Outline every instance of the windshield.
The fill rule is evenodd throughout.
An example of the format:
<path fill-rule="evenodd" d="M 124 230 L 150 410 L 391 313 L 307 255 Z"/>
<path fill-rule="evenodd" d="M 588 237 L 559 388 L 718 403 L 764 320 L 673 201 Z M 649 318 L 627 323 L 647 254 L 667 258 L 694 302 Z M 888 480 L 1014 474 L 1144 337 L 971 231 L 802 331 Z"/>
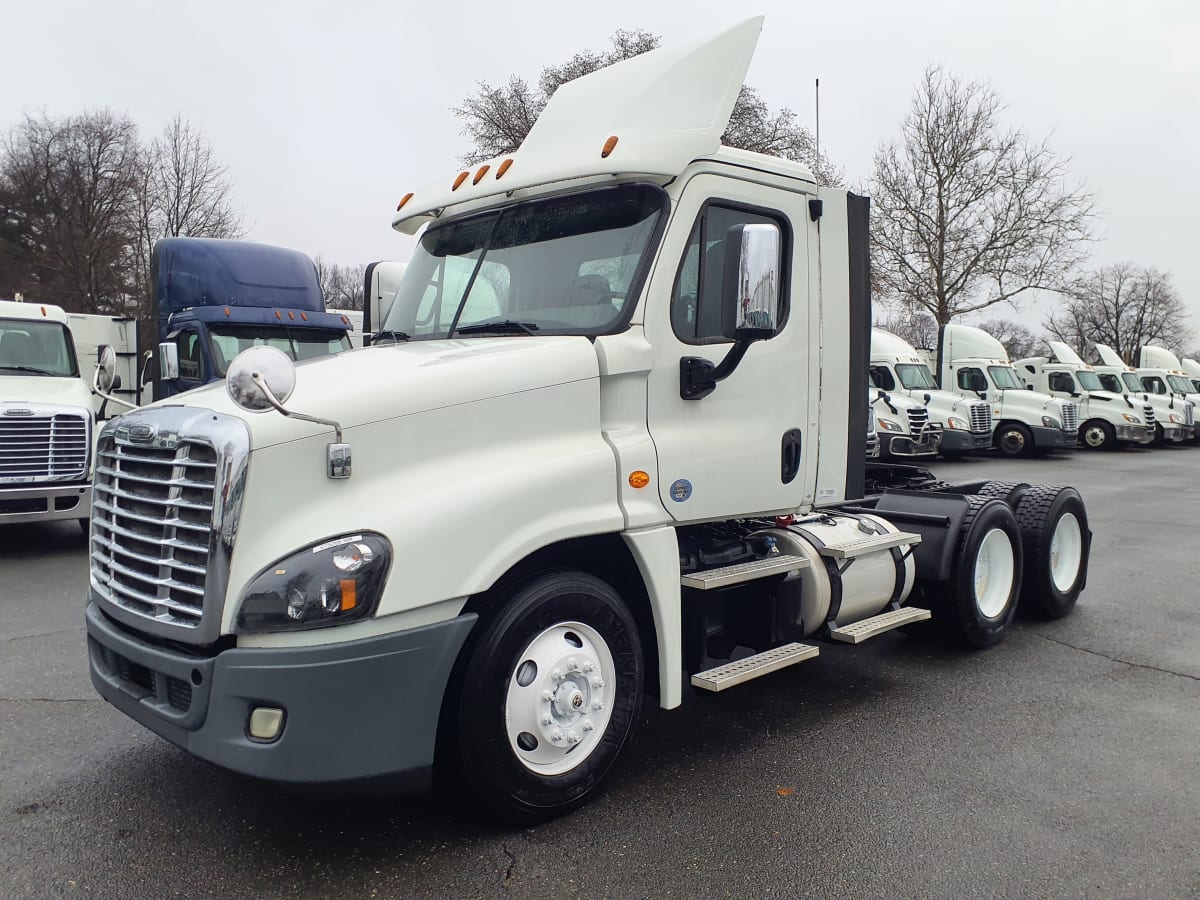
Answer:
<path fill-rule="evenodd" d="M 216 374 L 223 378 L 231 361 L 242 351 L 254 346 L 271 346 L 286 352 L 295 362 L 333 354 L 351 347 L 348 336 L 343 332 L 326 329 L 293 329 L 274 326 L 240 325 L 220 325 L 209 328 L 209 342 Z"/>
<path fill-rule="evenodd" d="M 662 190 L 648 185 L 628 185 L 528 202 L 427 230 L 413 255 L 382 328 L 414 338 L 444 338 L 465 328 L 486 334 L 488 324 L 499 325 L 494 332 L 598 334 L 611 330 L 626 319 L 643 276 L 649 243 L 666 200 Z"/>
<path fill-rule="evenodd" d="M 1175 375 L 1169 375 L 1167 378 L 1168 382 L 1174 391 L 1181 393 L 1189 393 L 1193 391 L 1193 387 L 1187 379 L 1181 376 Z"/>
<path fill-rule="evenodd" d="M 1010 366 L 989 366 L 988 371 L 995 385 L 998 390 L 1018 390 L 1023 387 L 1014 369 Z"/>
<path fill-rule="evenodd" d="M 1094 372 L 1083 370 L 1077 370 L 1074 374 L 1083 390 L 1088 391 L 1092 391 L 1103 390 L 1100 380 Z"/>
<path fill-rule="evenodd" d="M 1131 372 L 1125 372 L 1121 376 L 1128 390 L 1135 392 L 1144 392 L 1145 388 L 1135 374 Z"/>
<path fill-rule="evenodd" d="M 60 323 L 21 319 L 0 319 L 0 376 L 33 374 L 66 377 L 73 377 L 79 374 L 73 344 L 66 328 Z"/>
<path fill-rule="evenodd" d="M 935 389 L 937 385 L 928 367 L 923 364 L 896 364 L 897 374 L 903 386 L 908 389 Z"/>

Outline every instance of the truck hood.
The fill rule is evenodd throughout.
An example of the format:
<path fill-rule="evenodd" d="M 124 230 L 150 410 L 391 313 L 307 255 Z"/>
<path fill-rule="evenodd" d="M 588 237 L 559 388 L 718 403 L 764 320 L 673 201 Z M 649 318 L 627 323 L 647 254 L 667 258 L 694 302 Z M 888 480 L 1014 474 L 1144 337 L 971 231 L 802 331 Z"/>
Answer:
<path fill-rule="evenodd" d="M 23 401 L 81 407 L 88 411 L 92 411 L 92 396 L 89 389 L 81 378 L 29 375 L 0 375 L 0 403 L 20 405 Z"/>
<path fill-rule="evenodd" d="M 1065 402 L 1074 401 L 1064 401 L 1042 393 L 1028 390 L 1012 389 L 1001 392 L 1000 399 L 992 406 L 995 416 L 1014 414 L 1018 411 L 1025 411 L 1039 414 L 1044 413 L 1059 418 Z"/>
<path fill-rule="evenodd" d="M 285 404 L 290 411 L 334 420 L 347 430 L 366 424 L 581 380 L 598 378 L 598 363 L 594 347 L 585 336 L 519 336 L 429 341 L 379 345 L 306 361 L 296 365 L 296 388 Z M 223 381 L 188 392 L 174 402 L 162 401 L 155 406 L 180 405 L 203 408 L 246 420 L 256 449 L 324 433 L 333 434 L 329 427 L 289 418 L 273 410 L 260 413 L 246 412 L 231 401 Z"/>

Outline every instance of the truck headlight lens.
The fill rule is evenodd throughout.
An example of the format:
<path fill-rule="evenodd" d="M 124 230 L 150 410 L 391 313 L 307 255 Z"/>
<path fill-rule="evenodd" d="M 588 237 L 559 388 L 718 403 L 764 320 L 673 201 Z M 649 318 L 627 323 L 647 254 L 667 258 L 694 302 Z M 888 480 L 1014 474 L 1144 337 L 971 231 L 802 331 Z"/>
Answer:
<path fill-rule="evenodd" d="M 903 427 L 894 421 L 883 418 L 877 418 L 877 425 L 880 430 L 890 432 L 903 432 Z"/>
<path fill-rule="evenodd" d="M 243 593 L 234 628 L 239 633 L 253 633 L 304 630 L 360 620 L 373 614 L 379 601 L 391 560 L 391 545 L 380 535 L 361 533 L 327 540 L 286 557 L 259 574 Z"/>
<path fill-rule="evenodd" d="M 1051 416 L 1042 416 L 1042 423 L 1044 427 L 1062 430 L 1063 426 L 1059 419 Z"/>
<path fill-rule="evenodd" d="M 964 419 L 954 416 L 950 416 L 947 420 L 948 427 L 953 430 L 969 430 L 969 423 Z"/>
<path fill-rule="evenodd" d="M 1141 419 L 1138 417 L 1127 413 L 1122 416 L 1127 422 L 1135 424 L 1141 424 Z"/>

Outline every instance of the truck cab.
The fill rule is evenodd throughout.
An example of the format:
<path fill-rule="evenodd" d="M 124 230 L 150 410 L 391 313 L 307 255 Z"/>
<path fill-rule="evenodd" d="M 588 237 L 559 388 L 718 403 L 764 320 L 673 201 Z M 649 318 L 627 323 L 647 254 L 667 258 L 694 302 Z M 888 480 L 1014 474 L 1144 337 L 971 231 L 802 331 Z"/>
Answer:
<path fill-rule="evenodd" d="M 930 460 L 936 457 L 944 437 L 944 431 L 940 424 L 932 421 L 926 404 L 902 394 L 892 393 L 882 388 L 872 367 L 870 378 L 873 389 L 871 404 L 878 440 L 878 458 L 885 460 Z"/>
<path fill-rule="evenodd" d="M 1032 357 L 1019 360 L 1013 365 L 1029 389 L 1078 403 L 1080 419 L 1079 443 L 1089 449 L 1111 449 L 1124 444 L 1149 444 L 1156 439 L 1156 419 L 1153 407 L 1147 404 L 1134 408 L 1124 401 L 1122 392 L 1111 392 L 1104 388 L 1096 372 L 1064 343 L 1059 341 L 1047 341 L 1053 357 Z"/>
<path fill-rule="evenodd" d="M 1005 456 L 1023 456 L 1054 449 L 1066 449 L 1076 445 L 1079 425 L 1079 411 L 1076 403 L 1027 389 L 1011 363 L 1002 344 L 981 329 L 971 326 L 949 324 L 942 329 L 942 358 L 940 381 L 942 388 L 970 399 L 984 400 L 991 404 L 995 423 L 993 446 Z"/>
<path fill-rule="evenodd" d="M 192 238 L 167 238 L 156 243 L 151 257 L 159 347 L 157 366 L 148 366 L 144 380 L 153 382 L 153 399 L 160 400 L 224 378 L 230 361 L 250 346 L 274 346 L 298 361 L 351 349 L 351 322 L 346 314 L 327 312 L 314 264 L 305 254 L 289 249 L 244 241 Z"/>
<path fill-rule="evenodd" d="M 994 429 L 991 403 L 977 399 L 971 400 L 961 395 L 941 390 L 925 360 L 915 348 L 899 337 L 879 328 L 873 328 L 871 340 L 871 381 L 874 386 L 887 391 L 894 397 L 899 395 L 922 404 L 930 422 L 941 428 L 940 452 L 945 456 L 954 456 L 991 449 Z"/>
<path fill-rule="evenodd" d="M 1182 358 L 1181 363 L 1182 369 L 1197 393 L 1200 393 L 1200 362 L 1189 358 Z"/>
<path fill-rule="evenodd" d="M 93 435 L 95 422 L 92 393 L 81 373 L 80 362 L 64 310 L 48 304 L 0 301 L 0 525 L 76 519 L 86 531 L 92 496 Z"/>
<path fill-rule="evenodd" d="M 1096 344 L 1096 350 L 1103 364 L 1092 367 L 1103 387 L 1114 394 L 1120 394 L 1130 414 L 1137 415 L 1137 408 L 1148 409 L 1155 426 L 1155 444 L 1160 446 L 1166 443 L 1180 443 L 1194 440 L 1196 435 L 1195 418 L 1195 404 L 1188 400 L 1176 397 L 1174 393 L 1162 394 L 1151 393 L 1133 368 L 1127 365 L 1113 349 L 1103 344 Z"/>

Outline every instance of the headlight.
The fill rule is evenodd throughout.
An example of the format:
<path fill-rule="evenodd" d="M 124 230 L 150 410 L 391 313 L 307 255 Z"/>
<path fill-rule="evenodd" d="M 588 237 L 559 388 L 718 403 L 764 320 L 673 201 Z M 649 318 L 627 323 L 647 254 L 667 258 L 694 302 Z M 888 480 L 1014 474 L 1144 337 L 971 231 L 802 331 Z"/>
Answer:
<path fill-rule="evenodd" d="M 338 537 L 292 554 L 261 572 L 243 593 L 234 629 L 239 633 L 251 633 L 302 630 L 340 624 L 365 618 L 375 612 L 391 562 L 391 546 L 383 536 L 363 533 Z"/>
<path fill-rule="evenodd" d="M 954 416 L 950 416 L 947 420 L 948 427 L 953 430 L 969 430 L 969 423 L 964 419 Z"/>
<path fill-rule="evenodd" d="M 1042 416 L 1042 423 L 1044 427 L 1062 430 L 1062 424 L 1059 419 L 1051 416 Z"/>
<path fill-rule="evenodd" d="M 877 428 L 883 431 L 894 432 L 902 432 L 904 431 L 903 427 L 894 421 L 883 418 L 877 418 Z"/>
<path fill-rule="evenodd" d="M 1141 424 L 1141 419 L 1138 417 L 1130 414 L 1124 413 L 1123 417 L 1126 421 L 1135 424 Z"/>
<path fill-rule="evenodd" d="M 1172 412 L 1169 416 L 1170 422 L 1176 424 L 1183 424 L 1185 419 L 1173 413 Z"/>

